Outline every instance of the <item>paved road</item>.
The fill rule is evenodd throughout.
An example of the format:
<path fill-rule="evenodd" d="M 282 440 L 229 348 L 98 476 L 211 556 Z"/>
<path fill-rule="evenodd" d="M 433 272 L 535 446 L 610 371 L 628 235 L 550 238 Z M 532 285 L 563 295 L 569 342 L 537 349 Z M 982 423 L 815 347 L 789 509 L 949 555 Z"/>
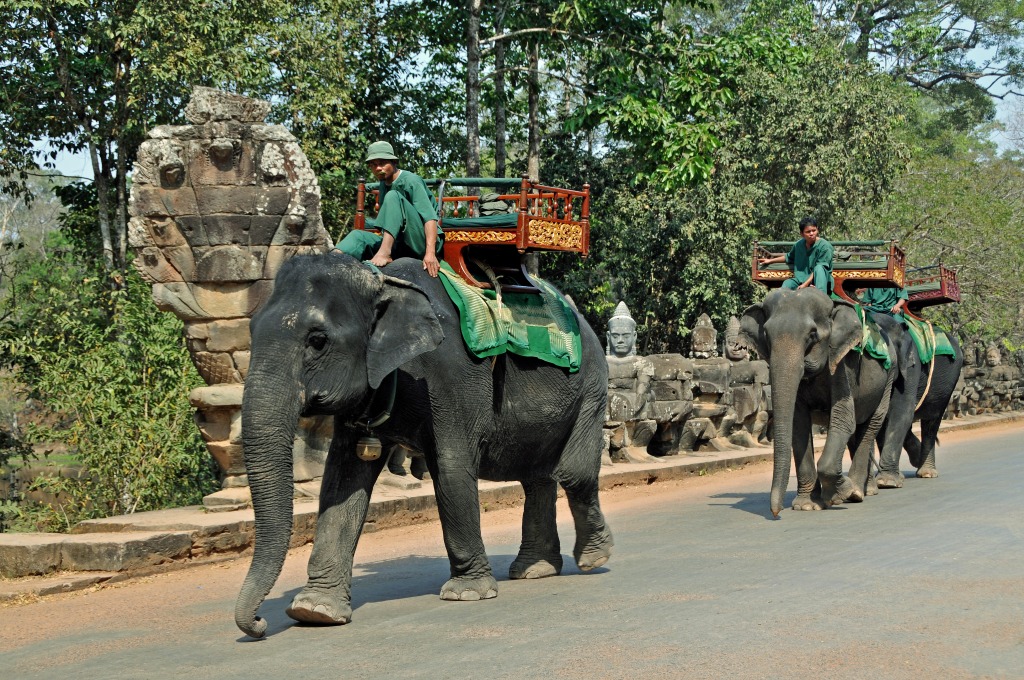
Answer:
<path fill-rule="evenodd" d="M 498 599 L 473 603 L 441 602 L 436 594 L 448 571 L 436 524 L 370 534 L 361 542 L 353 591 L 356 618 L 349 626 L 322 628 L 293 625 L 282 611 L 303 582 L 308 548 L 294 551 L 261 613 L 270 620 L 270 635 L 263 641 L 247 641 L 233 625 L 233 602 L 248 560 L 166 574 L 141 581 L 0 610 L 0 678 L 78 678 L 249 677 L 253 672 L 315 678 L 817 678 L 821 677 L 918 678 L 1024 678 L 1024 505 L 1020 494 L 1024 468 L 1024 426 L 1017 425 L 947 435 L 939 452 L 940 478 L 908 481 L 902 490 L 887 491 L 863 504 L 814 513 L 783 512 L 780 521 L 768 519 L 768 465 L 638 489 L 614 490 L 603 499 L 618 545 L 607 567 L 585 576 L 571 567 L 561 577 L 532 582 L 501 581 Z M 518 542 L 518 513 L 504 510 L 485 514 L 485 540 L 497 574 L 506 574 Z M 562 524 L 563 552 L 572 544 L 571 525 Z"/>

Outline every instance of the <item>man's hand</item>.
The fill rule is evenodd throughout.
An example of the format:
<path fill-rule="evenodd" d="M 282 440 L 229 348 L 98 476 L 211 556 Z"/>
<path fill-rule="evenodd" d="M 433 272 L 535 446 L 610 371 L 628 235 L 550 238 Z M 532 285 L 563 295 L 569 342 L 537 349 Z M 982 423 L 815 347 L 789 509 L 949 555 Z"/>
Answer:
<path fill-rule="evenodd" d="M 805 281 L 805 282 L 799 285 L 797 289 L 801 289 L 806 288 L 812 285 L 813 285 L 813 279 L 809 278 Z"/>
<path fill-rule="evenodd" d="M 431 277 L 437 277 L 439 270 L 439 263 L 434 252 L 428 252 L 423 259 L 423 269 L 427 271 Z"/>
<path fill-rule="evenodd" d="M 382 267 L 392 262 L 391 256 L 383 255 L 379 252 L 369 261 L 374 265 L 378 267 Z"/>

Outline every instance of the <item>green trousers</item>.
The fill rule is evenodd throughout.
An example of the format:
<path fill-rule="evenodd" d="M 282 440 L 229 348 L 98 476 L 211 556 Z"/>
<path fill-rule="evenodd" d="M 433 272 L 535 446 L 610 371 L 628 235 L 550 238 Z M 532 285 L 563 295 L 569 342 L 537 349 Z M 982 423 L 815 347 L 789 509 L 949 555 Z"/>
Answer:
<path fill-rule="evenodd" d="M 822 265 L 819 265 L 814 268 L 813 275 L 813 286 L 829 295 L 832 291 L 833 279 L 830 272 Z M 784 280 L 782 287 L 793 290 L 797 289 L 806 279 L 798 280 L 794 272 L 794 277 Z"/>
<path fill-rule="evenodd" d="M 374 226 L 392 235 L 395 241 L 391 255 L 392 259 L 407 257 L 423 258 L 426 252 L 426 241 L 423 218 L 406 198 L 396 191 L 388 191 L 374 221 Z M 371 231 L 353 230 L 343 238 L 336 248 L 362 261 L 371 259 L 380 247 L 383 237 Z M 436 254 L 440 258 L 443 248 L 443 234 L 439 233 L 436 242 Z"/>

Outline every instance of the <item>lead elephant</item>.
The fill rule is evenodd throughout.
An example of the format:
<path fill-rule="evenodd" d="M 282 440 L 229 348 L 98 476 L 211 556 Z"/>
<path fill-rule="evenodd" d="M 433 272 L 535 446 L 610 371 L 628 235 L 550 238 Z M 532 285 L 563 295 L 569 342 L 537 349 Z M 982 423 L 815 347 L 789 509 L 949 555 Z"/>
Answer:
<path fill-rule="evenodd" d="M 781 509 L 790 473 L 790 450 L 797 466 L 798 492 L 792 508 L 799 510 L 816 510 L 846 501 L 864 500 L 871 450 L 887 409 L 896 367 L 853 350 L 863 341 L 863 326 L 852 304 L 833 300 L 814 287 L 795 291 L 783 289 L 770 292 L 762 302 L 746 308 L 741 321 L 741 332 L 769 364 L 774 423 L 774 468 L 770 502 L 771 513 L 777 517 Z M 815 464 L 811 427 L 813 412 L 828 414 L 828 434 L 817 468 Z M 847 445 L 853 454 L 849 477 L 842 475 L 842 456 Z"/>
<path fill-rule="evenodd" d="M 255 555 L 236 602 L 235 622 L 247 635 L 262 637 L 267 624 L 255 614 L 281 572 L 292 528 L 292 443 L 299 416 L 334 414 L 335 432 L 325 467 L 315 541 L 308 567 L 308 583 L 287 608 L 288 616 L 303 622 L 341 624 L 351 621 L 350 589 L 354 551 L 366 517 L 371 490 L 384 464 L 384 458 L 368 461 L 357 456 L 356 445 L 369 420 L 385 447 L 398 443 L 424 453 L 433 484 L 452 577 L 441 588 L 441 599 L 476 600 L 497 596 L 497 587 L 481 539 L 478 479 L 521 481 L 526 495 L 521 549 L 510 568 L 510 578 L 534 578 L 558 574 L 562 565 L 555 518 L 557 483 L 564 488 L 577 530 L 573 554 L 581 571 L 605 564 L 614 542 L 599 505 L 598 488 L 608 370 L 599 340 L 581 317 L 582 365 L 576 374 L 536 359 L 507 355 L 482 361 L 469 353 L 461 337 L 458 313 L 439 280 L 426 274 L 417 260 L 397 260 L 378 274 L 345 254 L 294 257 L 279 270 L 272 296 L 251 321 L 252 352 L 242 409 L 244 455 L 255 513 Z"/>
<path fill-rule="evenodd" d="M 903 449 L 907 450 L 911 463 L 917 470 L 917 477 L 930 478 L 938 475 L 935 463 L 935 448 L 939 427 L 954 390 L 963 365 L 963 353 L 955 337 L 947 333 L 956 356 L 935 355 L 930 363 L 922 363 L 915 344 L 908 330 L 891 316 L 883 313 L 876 313 L 871 316 L 889 335 L 897 349 L 899 372 L 895 380 L 888 413 L 878 436 L 880 453 L 876 483 L 879 488 L 898 488 L 903 486 L 903 476 L 899 468 L 900 455 Z M 921 439 L 917 438 L 911 430 L 914 420 L 921 420 Z"/>

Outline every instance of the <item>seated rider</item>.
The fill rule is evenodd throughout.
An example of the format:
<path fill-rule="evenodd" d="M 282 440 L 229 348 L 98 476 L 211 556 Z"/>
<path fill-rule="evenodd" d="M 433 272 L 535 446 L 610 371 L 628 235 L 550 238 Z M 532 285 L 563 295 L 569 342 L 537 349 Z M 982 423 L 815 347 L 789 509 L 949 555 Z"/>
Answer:
<path fill-rule="evenodd" d="M 783 281 L 782 287 L 789 289 L 801 289 L 812 285 L 827 294 L 831 293 L 833 284 L 832 267 L 834 252 L 833 246 L 824 238 L 820 238 L 816 218 L 806 217 L 799 222 L 802 240 L 796 242 L 788 254 L 769 258 L 758 259 L 760 265 L 784 262 L 792 269 L 793 277 Z"/>
<path fill-rule="evenodd" d="M 368 260 L 374 265 L 380 267 L 399 257 L 415 257 L 423 260 L 423 269 L 436 278 L 439 270 L 439 258 L 443 248 L 443 233 L 438 224 L 436 201 L 423 179 L 410 171 L 398 169 L 398 159 L 390 143 L 378 140 L 368 147 L 366 161 L 371 171 L 379 181 L 379 209 L 375 222 L 382 235 L 370 231 L 354 230 L 345 236 L 336 248 L 362 261 Z"/>
<path fill-rule="evenodd" d="M 904 320 L 903 312 L 909 296 L 905 288 L 888 288 L 875 287 L 858 290 L 858 297 L 862 305 L 872 311 L 890 314 L 899 320 Z"/>

